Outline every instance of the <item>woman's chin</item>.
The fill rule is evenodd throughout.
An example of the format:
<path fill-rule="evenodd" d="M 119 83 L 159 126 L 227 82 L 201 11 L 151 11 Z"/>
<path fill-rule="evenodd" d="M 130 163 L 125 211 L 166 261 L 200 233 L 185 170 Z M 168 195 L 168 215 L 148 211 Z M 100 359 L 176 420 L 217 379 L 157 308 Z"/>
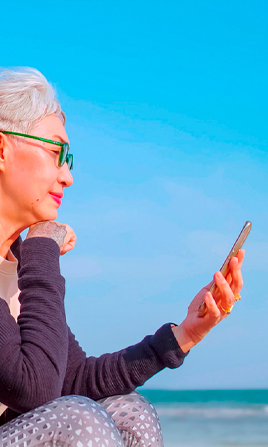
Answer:
<path fill-rule="evenodd" d="M 30 225 L 33 225 L 40 222 L 45 221 L 53 221 L 57 219 L 57 214 L 58 216 L 57 210 L 53 209 L 55 210 L 50 210 L 49 212 L 40 214 L 38 216 L 34 216 L 36 217 L 35 221 Z"/>
<path fill-rule="evenodd" d="M 52 221 L 56 220 L 58 215 L 57 210 L 53 210 L 55 211 L 48 214 L 47 215 L 45 219 L 42 219 L 47 221 L 49 221 L 47 220 Z"/>

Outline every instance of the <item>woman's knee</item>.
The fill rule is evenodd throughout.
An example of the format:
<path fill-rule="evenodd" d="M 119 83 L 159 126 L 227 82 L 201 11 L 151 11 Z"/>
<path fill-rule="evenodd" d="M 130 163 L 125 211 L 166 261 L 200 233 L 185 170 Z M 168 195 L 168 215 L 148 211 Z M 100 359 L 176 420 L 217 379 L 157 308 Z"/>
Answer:
<path fill-rule="evenodd" d="M 160 423 L 157 412 L 154 406 L 145 399 L 142 395 L 135 391 L 127 395 L 114 396 L 98 401 L 106 410 L 114 420 L 119 431 L 124 441 L 125 445 L 141 447 L 163 447 L 163 438 Z"/>
<path fill-rule="evenodd" d="M 18 438 L 22 443 L 31 441 L 31 446 L 50 445 L 45 443 L 53 443 L 57 442 L 61 445 L 65 445 L 77 447 L 83 447 L 89 445 L 93 447 L 98 447 L 102 445 L 109 447 L 123 447 L 122 439 L 116 427 L 114 422 L 104 409 L 96 402 L 86 397 L 82 396 L 71 395 L 62 397 L 54 400 L 40 407 L 21 416 L 0 428 L 0 446 L 4 445 L 7 447 L 20 444 L 14 444 Z"/>
<path fill-rule="evenodd" d="M 70 438 L 76 442 L 73 444 L 78 446 L 90 445 L 94 446 L 105 445 L 113 447 L 123 446 L 121 437 L 112 418 L 108 414 L 99 404 L 91 399 L 84 396 L 71 395 L 69 396 L 64 396 L 49 404 L 52 407 L 59 404 L 59 417 L 60 425 L 64 427 L 66 437 L 66 430 L 71 433 Z"/>

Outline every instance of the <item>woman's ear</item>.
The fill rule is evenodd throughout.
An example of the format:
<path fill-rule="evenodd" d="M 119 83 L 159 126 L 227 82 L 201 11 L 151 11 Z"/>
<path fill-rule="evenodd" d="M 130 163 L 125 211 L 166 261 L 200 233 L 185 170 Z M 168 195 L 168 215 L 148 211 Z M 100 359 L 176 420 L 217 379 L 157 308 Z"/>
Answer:
<path fill-rule="evenodd" d="M 5 156 L 4 154 L 5 150 L 5 139 L 3 135 L 3 134 L 0 133 L 0 171 L 2 171 L 4 170 Z"/>

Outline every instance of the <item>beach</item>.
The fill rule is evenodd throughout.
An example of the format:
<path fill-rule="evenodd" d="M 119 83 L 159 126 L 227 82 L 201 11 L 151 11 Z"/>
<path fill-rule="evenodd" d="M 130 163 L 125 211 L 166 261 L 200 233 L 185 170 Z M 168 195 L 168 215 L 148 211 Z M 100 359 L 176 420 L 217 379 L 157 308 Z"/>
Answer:
<path fill-rule="evenodd" d="M 199 391 L 144 390 L 140 391 L 156 406 L 162 426 L 165 447 L 253 447 L 261 447 L 268 446 L 268 390 L 205 390 Z"/>

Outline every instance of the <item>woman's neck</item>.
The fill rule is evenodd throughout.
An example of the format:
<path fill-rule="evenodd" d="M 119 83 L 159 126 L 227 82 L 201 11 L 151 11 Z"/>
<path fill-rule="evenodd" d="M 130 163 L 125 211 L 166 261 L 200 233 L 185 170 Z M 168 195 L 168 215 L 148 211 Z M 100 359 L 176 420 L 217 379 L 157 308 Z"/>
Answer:
<path fill-rule="evenodd" d="M 17 229 L 3 222 L 3 219 L 0 219 L 0 256 L 4 258 L 6 258 L 10 249 L 10 248 L 13 243 L 19 236 L 22 230 L 21 229 Z M 8 227 L 9 231 L 6 231 Z"/>
<path fill-rule="evenodd" d="M 6 258 L 12 244 L 18 238 L 20 234 L 27 226 L 25 218 L 16 205 L 6 193 L 2 190 L 0 181 L 0 256 Z M 1 174 L 0 179 L 1 181 Z"/>

